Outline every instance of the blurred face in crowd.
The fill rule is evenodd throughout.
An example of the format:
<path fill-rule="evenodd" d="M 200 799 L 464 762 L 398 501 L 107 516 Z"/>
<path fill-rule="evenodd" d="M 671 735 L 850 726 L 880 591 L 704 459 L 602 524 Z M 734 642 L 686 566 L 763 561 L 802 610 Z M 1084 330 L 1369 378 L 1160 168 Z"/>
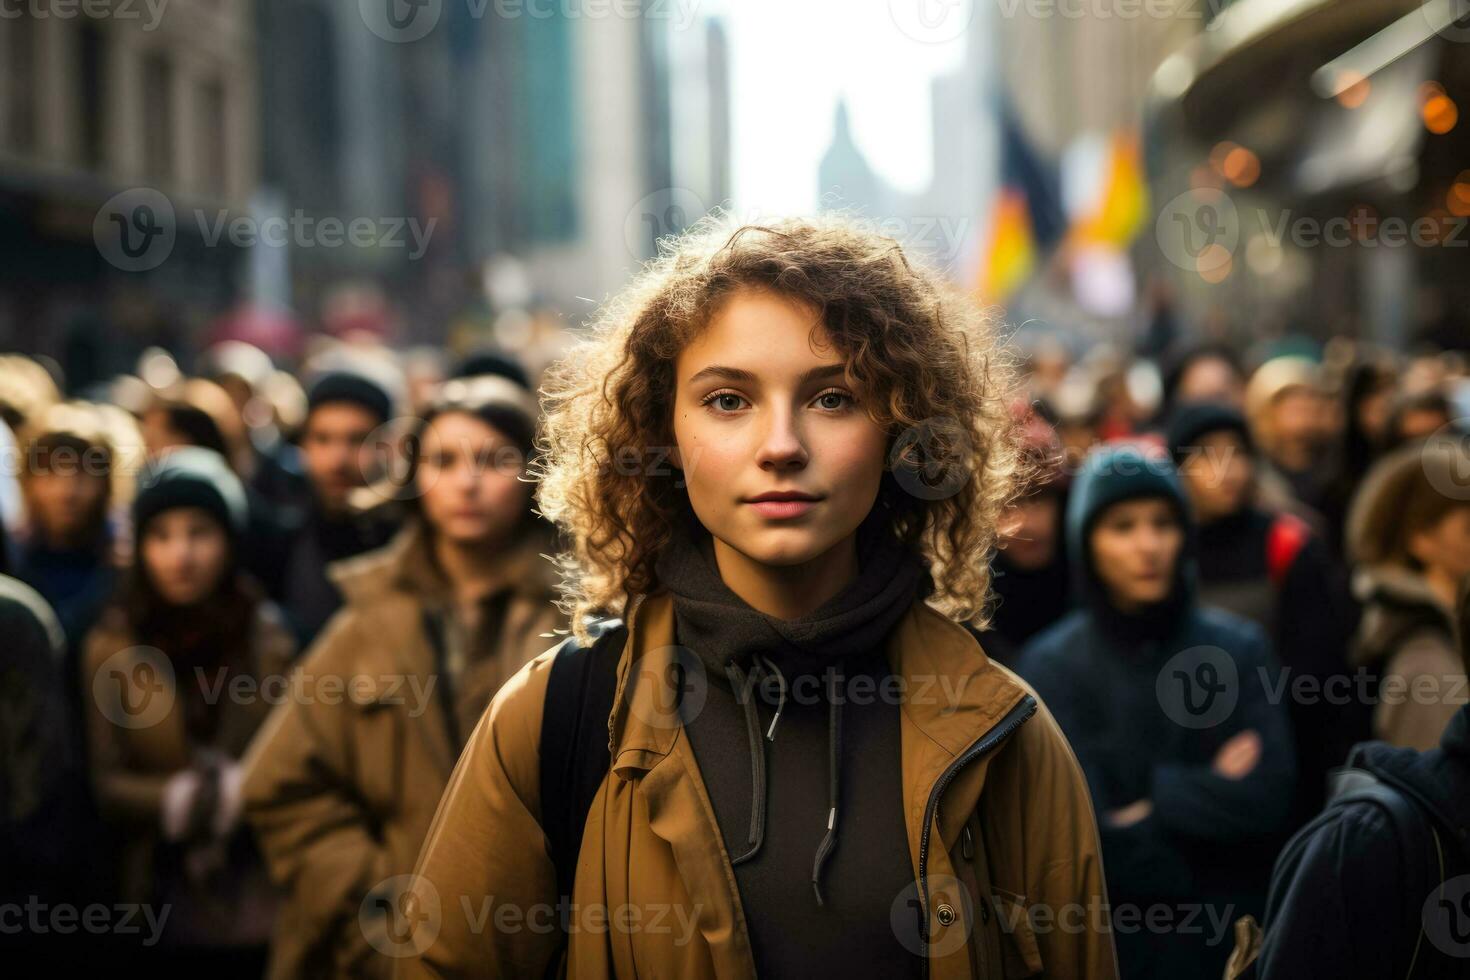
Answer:
<path fill-rule="evenodd" d="M 330 511 L 345 510 L 350 491 L 365 484 L 368 461 L 363 458 L 368 437 L 381 425 L 376 415 L 364 407 L 351 402 L 339 401 L 320 404 L 309 414 L 301 439 L 301 450 L 306 473 L 321 504 Z"/>
<path fill-rule="evenodd" d="M 1207 523 L 1235 514 L 1246 505 L 1254 472 L 1254 463 L 1238 433 L 1226 430 L 1203 434 L 1179 469 L 1201 524 Z"/>
<path fill-rule="evenodd" d="M 1174 397 L 1178 403 L 1221 402 L 1239 408 L 1244 405 L 1244 383 L 1229 362 L 1219 357 L 1205 356 L 1192 361 L 1180 376 Z"/>
<path fill-rule="evenodd" d="M 1399 445 L 1420 441 L 1430 436 L 1449 425 L 1452 419 L 1442 410 L 1431 408 L 1415 408 L 1404 411 L 1397 420 L 1397 430 L 1394 434 Z"/>
<path fill-rule="evenodd" d="M 1319 443 L 1323 435 L 1325 408 L 1323 400 L 1317 392 L 1303 385 L 1287 389 L 1273 403 L 1271 424 L 1275 443 L 1285 452 L 1297 458 L 1286 460 L 1295 465 L 1304 465 L 1307 457 Z"/>
<path fill-rule="evenodd" d="M 1089 540 L 1094 571 L 1114 606 L 1126 612 L 1167 599 L 1173 586 L 1175 565 L 1183 545 L 1184 533 L 1174 509 L 1164 498 L 1141 498 L 1117 503 L 1104 510 L 1093 525 Z"/>
<path fill-rule="evenodd" d="M 462 412 L 449 412 L 436 417 L 423 433 L 415 479 L 424 516 L 437 533 L 457 544 L 474 544 L 501 541 L 510 537 L 526 512 L 533 485 L 518 478 L 524 473 L 524 457 L 516 444 L 477 416 Z"/>
<path fill-rule="evenodd" d="M 1003 520 L 999 547 L 1005 551 L 1007 561 L 1014 567 L 1029 571 L 1045 567 L 1055 557 L 1060 520 L 1060 498 L 1052 493 L 1037 493 L 1025 498 L 1010 509 Z"/>
<path fill-rule="evenodd" d="M 795 568 L 829 559 L 840 545 L 850 549 L 855 563 L 854 532 L 875 503 L 886 461 L 886 432 L 868 416 L 858 391 L 845 377 L 845 359 L 829 342 L 817 310 L 769 292 L 748 289 L 734 295 L 677 357 L 673 430 L 676 444 L 673 462 L 682 469 L 695 515 L 713 535 L 722 573 L 740 562 Z M 758 502 L 756 497 L 775 492 L 800 494 L 801 500 Z"/>
<path fill-rule="evenodd" d="M 1408 550 L 1430 573 L 1450 582 L 1458 582 L 1470 573 L 1470 503 L 1449 509 L 1439 520 L 1427 527 L 1409 535 Z"/>
<path fill-rule="evenodd" d="M 79 448 L 57 447 L 48 452 L 35 454 L 35 467 L 27 475 L 25 486 L 27 505 L 34 528 L 45 542 L 56 547 L 77 547 L 85 544 L 87 538 L 101 527 L 110 489 L 107 464 L 104 456 Z"/>
<path fill-rule="evenodd" d="M 229 559 L 229 541 L 225 529 L 204 509 L 196 507 L 176 507 L 161 512 L 148 521 L 138 544 L 144 571 L 152 588 L 167 603 L 174 606 L 194 606 L 211 595 L 220 587 Z"/>

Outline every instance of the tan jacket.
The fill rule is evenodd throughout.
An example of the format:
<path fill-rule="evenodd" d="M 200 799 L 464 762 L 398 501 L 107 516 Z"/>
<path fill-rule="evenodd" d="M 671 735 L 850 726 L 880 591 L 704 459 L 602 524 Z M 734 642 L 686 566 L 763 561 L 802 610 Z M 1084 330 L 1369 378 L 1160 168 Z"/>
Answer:
<path fill-rule="evenodd" d="M 247 646 L 249 660 L 241 676 L 245 686 L 222 685 L 217 672 L 198 673 L 172 664 L 160 651 L 140 645 L 119 608 L 111 607 L 87 636 L 83 658 L 82 690 L 93 785 L 104 816 L 122 829 L 119 851 L 121 896 L 129 902 L 176 901 L 190 905 L 183 915 L 171 915 L 171 925 L 180 926 L 187 920 L 195 939 L 247 940 L 258 924 L 245 921 L 247 910 L 228 906 L 247 900 L 215 882 L 213 887 L 199 887 L 194 895 L 159 895 L 170 883 L 155 880 L 155 854 L 162 840 L 161 819 L 164 789 L 170 777 L 198 762 L 201 753 L 214 753 L 238 761 L 272 708 L 266 696 L 272 680 L 285 677 L 296 648 L 275 607 L 261 602 Z M 214 737 L 201 745 L 186 732 L 183 685 L 202 685 L 217 717 Z M 269 888 L 256 865 L 257 883 L 235 882 L 251 892 L 251 899 L 260 909 L 268 926 Z"/>
<path fill-rule="evenodd" d="M 441 672 L 424 614 L 446 609 L 449 591 L 430 558 L 427 534 L 412 521 L 387 548 L 337 564 L 332 572 L 347 601 L 298 666 L 290 695 L 263 728 L 246 759 L 245 806 L 275 881 L 287 892 L 272 945 L 270 976 L 311 978 L 386 975 L 390 962 L 373 951 L 374 930 L 382 930 L 375 889 L 391 889 L 391 877 L 410 873 L 442 792 L 469 732 L 505 679 L 556 640 L 551 631 L 564 623 L 554 605 L 555 568 L 539 554 L 550 550 L 550 540 L 538 532 L 506 554 L 498 584 L 484 602 L 486 617 L 454 690 Z"/>
<path fill-rule="evenodd" d="M 558 964 L 554 872 L 540 825 L 538 745 L 552 653 L 536 658 L 502 689 L 479 724 L 445 794 L 409 889 L 398 907 L 398 977 L 540 977 L 550 965 L 572 977 L 755 977 L 754 957 L 733 871 L 688 739 L 667 711 L 659 678 L 671 676 L 674 633 L 671 595 L 660 591 L 635 606 L 619 670 L 619 691 L 609 723 L 612 765 L 591 808 L 580 851 L 568 961 Z M 968 632 L 923 603 L 915 603 L 892 633 L 886 652 L 908 695 L 902 707 L 901 752 L 908 842 L 916 878 L 914 894 L 928 915 L 930 976 L 941 978 L 1044 976 L 1080 980 L 1118 976 L 1095 822 L 1085 783 L 1070 747 L 1044 706 L 1023 723 L 1034 696 L 1014 675 L 988 660 Z"/>

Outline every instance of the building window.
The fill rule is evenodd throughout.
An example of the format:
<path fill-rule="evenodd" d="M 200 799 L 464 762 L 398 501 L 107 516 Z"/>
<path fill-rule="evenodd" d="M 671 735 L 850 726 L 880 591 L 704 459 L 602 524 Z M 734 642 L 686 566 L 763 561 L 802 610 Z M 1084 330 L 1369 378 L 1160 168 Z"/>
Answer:
<path fill-rule="evenodd" d="M 9 149 L 22 153 L 32 153 L 36 147 L 36 103 L 37 97 L 35 48 L 38 40 L 34 20 L 28 16 L 7 21 L 8 49 L 4 60 L 9 77 L 8 104 L 5 114 L 9 123 L 5 141 Z"/>
<path fill-rule="evenodd" d="M 78 94 L 80 101 L 78 116 L 80 123 L 79 146 L 80 160 L 85 169 L 101 170 L 105 161 L 105 133 L 104 124 L 106 115 L 103 91 L 105 40 L 100 29 L 93 24 L 83 24 L 77 32 L 78 54 Z"/>
<path fill-rule="evenodd" d="M 212 81 L 202 85 L 198 99 L 199 122 L 197 128 L 201 142 L 201 183 L 212 193 L 222 196 L 228 192 L 230 161 L 228 157 L 226 95 L 222 82 Z"/>
<path fill-rule="evenodd" d="M 173 70 L 166 57 L 160 54 L 151 54 L 143 60 L 144 170 L 149 179 L 167 181 L 173 178 L 173 136 L 174 126 L 172 98 L 173 84 Z"/>

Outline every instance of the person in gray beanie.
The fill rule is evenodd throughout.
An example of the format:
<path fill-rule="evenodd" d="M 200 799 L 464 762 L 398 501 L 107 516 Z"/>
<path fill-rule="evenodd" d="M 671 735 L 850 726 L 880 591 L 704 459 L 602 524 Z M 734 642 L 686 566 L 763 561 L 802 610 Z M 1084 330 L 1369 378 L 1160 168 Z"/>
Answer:
<path fill-rule="evenodd" d="M 241 754 L 270 709 L 266 692 L 281 689 L 295 649 L 277 611 L 239 569 L 237 556 L 247 517 L 243 487 L 220 455 L 200 447 L 181 447 L 158 458 L 142 473 L 132 509 L 134 557 L 130 571 L 85 643 L 82 680 L 92 780 L 101 811 L 120 837 L 118 878 L 123 901 L 169 905 L 172 910 L 157 951 L 163 966 L 191 965 L 203 971 L 263 961 L 274 902 L 264 870 L 240 821 Z"/>

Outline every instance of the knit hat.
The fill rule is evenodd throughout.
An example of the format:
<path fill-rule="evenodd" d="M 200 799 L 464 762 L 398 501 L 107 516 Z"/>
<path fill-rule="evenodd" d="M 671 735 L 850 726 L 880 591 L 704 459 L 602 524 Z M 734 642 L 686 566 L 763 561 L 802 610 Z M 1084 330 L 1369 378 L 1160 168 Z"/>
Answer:
<path fill-rule="evenodd" d="M 509 379 L 527 390 L 531 387 L 529 377 L 524 367 L 510 355 L 491 349 L 486 349 L 471 353 L 456 367 L 452 375 L 453 378 L 469 378 L 481 376 L 496 376 Z"/>
<path fill-rule="evenodd" d="M 310 385 L 307 393 L 308 415 L 324 404 L 335 402 L 346 402 L 358 405 L 373 413 L 382 422 L 388 422 L 394 415 L 392 395 L 384 385 L 364 373 L 342 369 L 329 371 L 317 377 Z"/>
<path fill-rule="evenodd" d="M 1254 445 L 1245 416 L 1233 407 L 1222 403 L 1200 402 L 1181 405 L 1172 415 L 1167 425 L 1166 438 L 1170 453 L 1176 465 L 1182 464 L 1204 436 L 1221 431 L 1231 431 L 1240 438 L 1248 453 L 1254 453 Z"/>
<path fill-rule="evenodd" d="M 180 507 L 200 507 L 212 515 L 232 536 L 239 537 L 247 529 L 248 509 L 243 485 L 217 452 L 199 447 L 180 447 L 170 451 L 146 467 L 140 477 L 137 493 L 133 503 L 134 532 L 140 536 L 148 522 L 163 511 Z"/>

